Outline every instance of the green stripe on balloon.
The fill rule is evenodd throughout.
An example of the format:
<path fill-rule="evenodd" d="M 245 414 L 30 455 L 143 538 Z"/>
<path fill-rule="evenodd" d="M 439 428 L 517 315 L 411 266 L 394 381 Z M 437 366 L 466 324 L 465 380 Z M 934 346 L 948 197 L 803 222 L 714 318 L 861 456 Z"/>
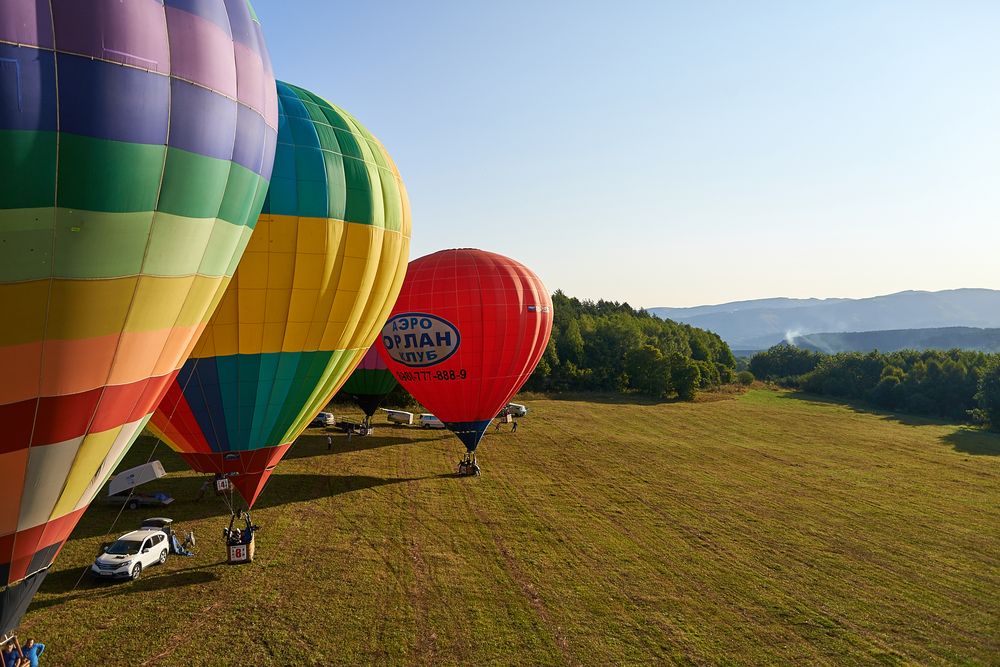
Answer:
<path fill-rule="evenodd" d="M 248 227 L 217 219 L 213 222 L 152 212 L 122 213 L 97 213 L 77 210 L 59 209 L 57 221 L 52 208 L 7 210 L 3 221 L 4 249 L 11 259 L 0 265 L 0 281 L 9 282 L 36 280 L 51 277 L 67 279 L 105 279 L 141 274 L 168 277 L 199 274 L 206 276 L 232 275 L 253 230 Z M 191 252 L 191 248 L 204 248 L 203 253 Z M 54 226 L 55 261 L 52 260 Z"/>

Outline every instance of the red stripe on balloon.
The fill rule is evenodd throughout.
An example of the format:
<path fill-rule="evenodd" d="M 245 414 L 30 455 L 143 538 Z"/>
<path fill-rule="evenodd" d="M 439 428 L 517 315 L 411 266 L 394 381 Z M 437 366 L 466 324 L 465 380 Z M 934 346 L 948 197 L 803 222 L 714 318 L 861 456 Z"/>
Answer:
<path fill-rule="evenodd" d="M 0 439 L 0 453 L 15 451 L 32 446 L 41 446 L 65 441 L 80 437 L 89 432 L 95 433 L 109 430 L 140 419 L 154 410 L 166 389 L 177 375 L 177 370 L 165 375 L 146 379 L 124 385 L 114 385 L 69 395 L 42 397 L 0 406 L 0 422 L 4 428 L 4 437 Z"/>

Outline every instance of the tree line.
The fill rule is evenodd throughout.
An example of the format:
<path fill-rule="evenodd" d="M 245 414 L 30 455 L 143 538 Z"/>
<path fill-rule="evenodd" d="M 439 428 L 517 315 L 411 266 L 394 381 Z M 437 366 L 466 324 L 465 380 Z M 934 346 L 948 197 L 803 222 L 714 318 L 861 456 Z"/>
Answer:
<path fill-rule="evenodd" d="M 716 334 L 684 324 L 658 318 L 641 309 L 632 308 L 629 304 L 603 300 L 591 301 L 568 297 L 560 290 L 552 295 L 554 315 L 552 335 L 540 363 L 524 388 L 529 390 L 551 392 L 575 391 L 632 392 L 658 398 L 676 396 L 683 400 L 692 400 L 697 389 L 733 382 L 736 362 L 728 345 Z"/>
<path fill-rule="evenodd" d="M 753 356 L 749 363 L 749 369 L 757 379 L 773 381 L 785 386 L 816 394 L 864 401 L 885 409 L 942 418 L 992 424 L 1000 428 L 1000 355 L 955 349 L 918 351 L 906 350 L 887 353 L 871 352 L 867 353 L 847 352 L 832 355 L 781 344 Z"/>

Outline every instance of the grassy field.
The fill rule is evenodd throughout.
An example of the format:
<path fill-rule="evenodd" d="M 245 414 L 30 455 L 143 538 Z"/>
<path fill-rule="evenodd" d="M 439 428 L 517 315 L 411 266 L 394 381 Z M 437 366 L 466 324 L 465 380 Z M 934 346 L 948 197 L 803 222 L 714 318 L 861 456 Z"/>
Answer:
<path fill-rule="evenodd" d="M 527 397 L 531 412 L 516 433 L 488 434 L 481 447 L 482 478 L 451 477 L 461 446 L 448 432 L 381 427 L 368 439 L 336 435 L 332 454 L 318 431 L 297 441 L 258 502 L 258 559 L 249 566 L 226 566 L 220 530 L 229 522 L 225 505 L 214 495 L 195 503 L 201 481 L 161 444 L 154 452 L 172 474 L 156 485 L 178 498 L 167 514 L 200 537 L 197 557 L 175 557 L 129 584 L 76 583 L 114 519 L 117 510 L 97 504 L 87 512 L 23 622 L 21 636 L 44 640 L 49 665 L 585 664 L 1000 664 L 1000 437 L 937 422 L 875 414 L 783 393 L 756 390 L 741 396 L 688 404 L 625 403 L 615 399 L 559 400 Z M 124 511 L 115 532 L 130 530 L 144 513 Z M 126 464 L 146 461 L 152 442 L 137 444 Z"/>

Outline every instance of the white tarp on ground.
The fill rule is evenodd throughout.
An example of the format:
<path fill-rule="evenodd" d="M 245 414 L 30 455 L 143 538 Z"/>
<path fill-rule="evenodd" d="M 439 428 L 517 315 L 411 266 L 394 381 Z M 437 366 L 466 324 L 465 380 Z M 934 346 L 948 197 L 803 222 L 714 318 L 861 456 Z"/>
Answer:
<path fill-rule="evenodd" d="M 157 459 L 148 463 L 124 471 L 115 476 L 111 481 L 109 485 L 109 495 L 114 495 L 128 490 L 141 484 L 161 478 L 166 474 L 162 465 Z"/>

